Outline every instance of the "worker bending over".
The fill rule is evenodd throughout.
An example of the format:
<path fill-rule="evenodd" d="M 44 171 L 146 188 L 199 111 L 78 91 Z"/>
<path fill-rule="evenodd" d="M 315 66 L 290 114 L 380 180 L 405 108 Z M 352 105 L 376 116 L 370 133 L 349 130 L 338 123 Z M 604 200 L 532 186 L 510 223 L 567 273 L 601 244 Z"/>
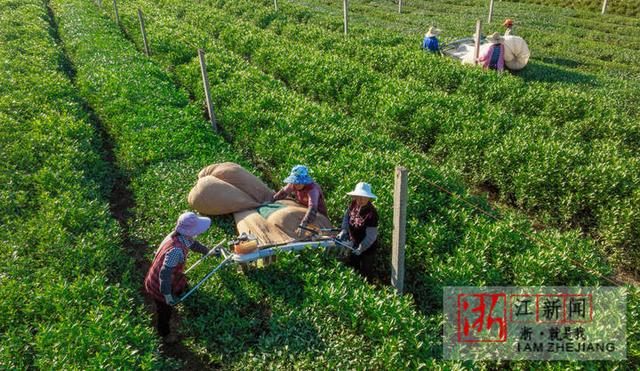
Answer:
<path fill-rule="evenodd" d="M 504 72 L 504 57 L 505 51 L 503 43 L 504 43 L 504 38 L 497 32 L 490 36 L 486 39 L 491 45 L 486 51 L 479 59 L 485 69 L 491 69 L 496 70 L 500 72 Z"/>
<path fill-rule="evenodd" d="M 431 26 L 428 31 L 425 35 L 422 45 L 422 49 L 426 50 L 430 52 L 435 53 L 439 52 L 439 42 L 437 37 L 441 32 L 440 30 L 435 28 Z"/>
<path fill-rule="evenodd" d="M 293 194 L 297 202 L 306 207 L 307 211 L 300 224 L 301 226 L 306 227 L 315 221 L 318 211 L 327 217 L 327 210 L 323 193 L 319 185 L 313 181 L 306 166 L 298 165 L 293 167 L 289 176 L 283 182 L 287 184 L 273 196 L 273 200 L 275 201 L 284 199 Z"/>
<path fill-rule="evenodd" d="M 371 192 L 371 187 L 368 183 L 360 182 L 356 186 L 354 191 L 347 193 L 353 198 L 343 217 L 342 226 L 342 230 L 338 236 L 339 239 L 349 239 L 353 244 L 356 249 L 350 257 L 348 264 L 356 269 L 370 281 L 374 275 L 374 262 L 375 252 L 378 247 L 378 214 L 376 208 L 371 202 L 378 197 Z"/>
<path fill-rule="evenodd" d="M 208 248 L 193 239 L 207 230 L 210 226 L 211 220 L 206 217 L 198 217 L 194 212 L 186 212 L 179 217 L 175 228 L 160 244 L 144 282 L 146 292 L 155 300 L 157 315 L 157 331 L 166 343 L 173 343 L 177 341 L 177 337 L 170 333 L 170 321 L 172 313 L 172 306 L 176 303 L 177 297 L 185 291 L 188 283 L 183 273 L 185 264 L 190 250 L 198 252 L 204 255 L 208 253 Z"/>

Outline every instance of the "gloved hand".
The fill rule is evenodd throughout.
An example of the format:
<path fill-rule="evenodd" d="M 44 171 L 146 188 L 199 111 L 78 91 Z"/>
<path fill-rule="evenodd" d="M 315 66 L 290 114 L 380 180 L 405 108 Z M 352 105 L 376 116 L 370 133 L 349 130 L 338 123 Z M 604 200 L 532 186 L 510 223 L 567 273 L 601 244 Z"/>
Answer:
<path fill-rule="evenodd" d="M 340 232 L 336 237 L 336 239 L 343 241 L 344 241 L 348 240 L 349 236 L 348 231 L 345 229 L 344 229 L 340 231 Z"/>
<path fill-rule="evenodd" d="M 364 251 L 361 244 L 360 246 L 359 244 L 358 248 L 353 251 L 353 252 L 355 255 L 360 256 Z"/>
<path fill-rule="evenodd" d="M 174 299 L 173 295 L 169 294 L 166 294 L 164 295 L 166 304 L 170 305 L 172 306 L 176 304 L 176 300 Z"/>
<path fill-rule="evenodd" d="M 306 231 L 305 230 L 300 227 L 302 227 L 306 228 L 308 225 L 309 224 L 305 221 L 302 221 L 299 226 L 296 230 L 298 237 L 302 237 Z"/>
<path fill-rule="evenodd" d="M 212 250 L 210 250 L 210 252 L 211 256 L 218 257 L 222 256 L 221 255 L 221 251 L 219 247 L 217 247 Z"/>

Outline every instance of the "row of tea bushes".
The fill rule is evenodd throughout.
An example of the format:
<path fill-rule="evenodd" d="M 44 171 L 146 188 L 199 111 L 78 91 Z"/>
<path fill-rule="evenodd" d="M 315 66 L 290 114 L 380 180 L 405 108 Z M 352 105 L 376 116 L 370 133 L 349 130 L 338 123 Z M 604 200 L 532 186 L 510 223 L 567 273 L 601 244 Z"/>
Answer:
<path fill-rule="evenodd" d="M 378 290 L 367 284 L 357 274 L 333 260 L 309 252 L 299 258 L 285 256 L 269 267 L 243 275 L 230 268 L 208 282 L 181 308 L 183 332 L 190 338 L 185 341 L 192 351 L 198 353 L 213 365 L 234 368 L 284 366 L 290 367 L 375 368 L 415 368 L 428 363 L 439 350 L 438 323 L 429 321 L 415 310 L 410 297 L 398 298 L 390 289 Z M 53 1 L 62 37 L 69 46 L 70 55 L 77 68 L 77 85 L 115 138 L 117 158 L 131 174 L 136 206 L 132 229 L 135 237 L 155 245 L 172 227 L 178 214 L 187 207 L 186 197 L 199 169 L 210 162 L 235 161 L 256 172 L 254 168 L 238 154 L 239 150 L 225 142 L 222 137 L 211 132 L 199 108 L 189 103 L 188 95 L 174 86 L 170 76 L 155 62 L 146 58 L 128 42 L 113 23 L 99 15 L 97 7 L 85 1 Z M 213 227 L 203 240 L 211 244 L 234 233 L 230 218 L 215 218 Z M 203 276 L 215 263 L 211 261 L 195 269 L 192 278 Z M 228 118 L 223 113 L 218 119 L 226 127 Z"/>
<path fill-rule="evenodd" d="M 131 279 L 130 272 L 135 269 L 134 263 L 121 245 L 122 231 L 110 214 L 107 197 L 113 182 L 112 167 L 103 157 L 101 138 L 78 97 L 66 72 L 69 68 L 44 3 L 33 0 L 16 1 L 2 0 L 0 4 L 0 154 L 0 289 L 0 369 L 98 369 L 102 368 L 149 369 L 165 366 L 156 353 L 157 341 L 138 291 L 139 284 Z"/>

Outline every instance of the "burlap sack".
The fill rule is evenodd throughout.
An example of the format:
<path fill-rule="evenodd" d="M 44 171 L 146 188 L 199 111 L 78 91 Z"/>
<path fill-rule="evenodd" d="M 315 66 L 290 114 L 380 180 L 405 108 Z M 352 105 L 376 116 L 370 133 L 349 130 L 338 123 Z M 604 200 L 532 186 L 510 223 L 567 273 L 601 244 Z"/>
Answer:
<path fill-rule="evenodd" d="M 198 176 L 200 178 L 207 176 L 213 176 L 230 184 L 249 195 L 254 200 L 259 203 L 270 202 L 275 192 L 270 189 L 257 177 L 249 172 L 239 165 L 231 162 L 224 162 L 226 163 L 213 164 L 201 170 Z"/>
<path fill-rule="evenodd" d="M 222 215 L 258 207 L 260 203 L 256 201 L 246 193 L 225 181 L 212 176 L 204 176 L 198 180 L 198 182 L 190 192 L 188 197 L 188 201 L 191 207 L 204 215 Z"/>
<path fill-rule="evenodd" d="M 215 163 L 217 164 L 213 164 L 206 167 L 201 170 L 198 175 L 198 178 L 200 178 L 211 175 L 215 169 L 221 165 L 225 164 L 229 164 L 227 163 Z"/>
<path fill-rule="evenodd" d="M 281 229 L 274 225 L 264 218 L 254 209 L 233 213 L 239 235 L 244 232 L 255 235 L 257 237 L 259 245 L 263 246 L 266 245 L 292 242 L 294 238 L 284 233 Z"/>
<path fill-rule="evenodd" d="M 277 210 L 270 215 L 267 220 L 271 223 L 279 228 L 288 235 L 294 238 L 298 236 L 296 231 L 307 211 L 307 208 L 293 201 L 287 200 L 279 201 L 277 203 L 282 203 L 287 205 L 287 207 Z M 316 218 L 312 225 L 318 228 L 331 228 L 331 223 L 323 214 L 318 213 Z"/>

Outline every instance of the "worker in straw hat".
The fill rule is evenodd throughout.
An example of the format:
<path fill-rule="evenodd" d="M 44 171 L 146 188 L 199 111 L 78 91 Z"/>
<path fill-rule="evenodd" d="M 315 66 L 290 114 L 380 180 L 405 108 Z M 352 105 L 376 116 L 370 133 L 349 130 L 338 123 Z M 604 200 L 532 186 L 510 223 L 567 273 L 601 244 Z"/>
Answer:
<path fill-rule="evenodd" d="M 315 182 L 309 174 L 308 167 L 301 165 L 297 165 L 292 168 L 290 175 L 284 180 L 285 186 L 274 195 L 273 200 L 275 201 L 284 199 L 292 195 L 295 196 L 296 201 L 307 208 L 307 212 L 301 221 L 300 225 L 304 227 L 314 222 L 318 212 L 327 216 L 327 210 L 323 193 L 320 186 Z"/>
<path fill-rule="evenodd" d="M 425 35 L 422 45 L 422 49 L 426 50 L 430 52 L 435 53 L 439 52 L 439 42 L 437 37 L 441 32 L 440 30 L 432 26 L 431 26 L 428 31 Z"/>
<path fill-rule="evenodd" d="M 170 321 L 172 313 L 172 307 L 176 302 L 178 296 L 187 289 L 187 280 L 183 273 L 185 264 L 190 250 L 198 252 L 204 255 L 208 253 L 209 249 L 195 240 L 195 237 L 205 232 L 211 226 L 211 220 L 206 217 L 200 217 L 192 212 L 184 212 L 178 219 L 174 230 L 164 238 L 156 251 L 154 259 L 144 281 L 145 290 L 155 301 L 157 313 L 157 331 L 166 343 L 173 343 L 177 341 L 176 335 L 170 334 Z M 214 255 L 221 255 L 217 251 Z"/>
<path fill-rule="evenodd" d="M 360 181 L 352 192 L 346 194 L 351 196 L 352 200 L 343 217 L 342 226 L 342 230 L 338 236 L 339 239 L 349 239 L 353 244 L 356 249 L 350 257 L 348 264 L 356 269 L 369 280 L 373 279 L 374 256 L 378 246 L 378 214 L 376 209 L 372 202 L 378 197 L 372 193 L 370 184 Z"/>
<path fill-rule="evenodd" d="M 504 39 L 499 33 L 495 32 L 495 33 L 485 39 L 492 45 L 479 57 L 479 62 L 482 63 L 485 69 L 491 69 L 496 70 L 500 72 L 504 71 L 504 53 L 505 55 Z"/>

